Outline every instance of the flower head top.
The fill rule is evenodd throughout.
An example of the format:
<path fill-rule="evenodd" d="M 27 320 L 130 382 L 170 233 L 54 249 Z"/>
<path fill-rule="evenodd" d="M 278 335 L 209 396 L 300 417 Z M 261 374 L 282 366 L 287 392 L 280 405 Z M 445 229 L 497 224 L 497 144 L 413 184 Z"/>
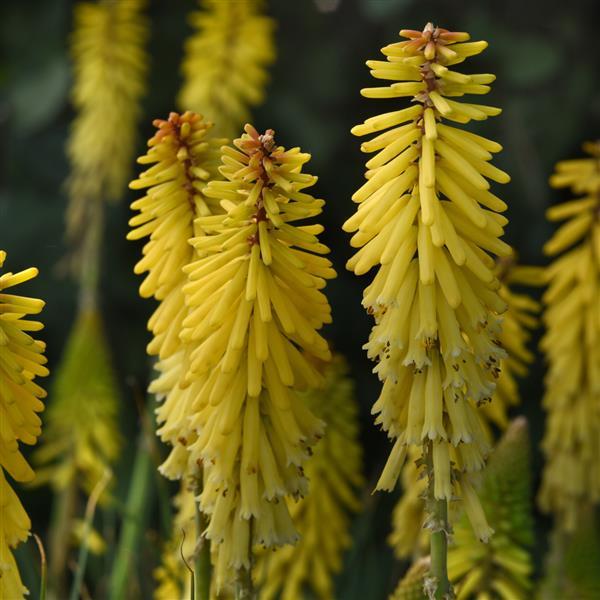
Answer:
<path fill-rule="evenodd" d="M 21 452 L 18 444 L 35 444 L 41 432 L 41 420 L 38 415 L 44 408 L 42 400 L 47 393 L 33 380 L 37 377 L 49 375 L 44 354 L 45 344 L 29 335 L 44 328 L 41 323 L 26 317 L 40 313 L 45 303 L 41 300 L 12 294 L 5 291 L 35 277 L 39 271 L 35 268 L 29 268 L 17 273 L 8 272 L 0 275 L 0 421 L 1 428 L 0 443 L 0 597 L 20 599 L 28 592 L 22 583 L 12 549 L 28 537 L 31 523 L 18 497 L 11 487 L 5 473 L 18 482 L 32 481 L 34 473 Z M 6 252 L 0 250 L 0 269 L 4 264 Z"/>
<path fill-rule="evenodd" d="M 193 110 L 215 121 L 217 133 L 231 138 L 238 135 L 240 128 L 249 119 L 249 108 L 261 104 L 264 97 L 264 90 L 268 81 L 267 67 L 275 60 L 274 33 L 274 22 L 262 13 L 264 2 L 260 0 L 233 1 L 229 0 L 201 0 L 200 4 L 203 10 L 192 14 L 190 20 L 195 31 L 186 44 L 183 66 L 184 82 L 177 102 L 183 110 Z"/>
<path fill-rule="evenodd" d="M 211 214 L 213 208 L 203 193 L 208 181 L 216 176 L 219 159 L 218 147 L 224 141 L 207 137 L 213 125 L 195 113 L 187 112 L 182 115 L 172 112 L 167 120 L 155 119 L 156 134 L 148 141 L 148 153 L 138 159 L 138 163 L 151 166 L 129 185 L 133 189 L 147 189 L 146 195 L 132 203 L 131 208 L 140 212 L 128 222 L 132 228 L 126 238 L 133 240 L 150 237 L 143 249 L 144 257 L 136 264 L 135 273 L 148 273 L 140 288 L 140 296 L 153 297 L 161 303 L 147 324 L 155 336 L 148 351 L 165 359 L 178 349 L 182 321 L 186 313 L 181 288 L 186 279 L 182 269 L 193 259 L 193 249 L 188 242 L 194 235 L 193 221 L 197 216 Z"/>
<path fill-rule="evenodd" d="M 502 148 L 499 144 L 446 123 L 466 123 L 499 114 L 501 109 L 454 100 L 468 94 L 486 94 L 494 75 L 465 75 L 449 67 L 485 50 L 486 42 L 468 42 L 468 34 L 447 31 L 428 24 L 422 32 L 401 31 L 408 40 L 384 47 L 385 61 L 367 61 L 373 77 L 393 82 L 386 86 L 361 90 L 366 98 L 413 98 L 413 106 L 374 117 L 353 128 L 354 135 L 378 134 L 361 146 L 362 151 L 376 154 L 367 162 L 366 181 L 352 197 L 359 209 L 344 225 L 345 231 L 354 232 L 350 245 L 360 249 L 346 265 L 358 275 L 380 266 L 370 286 L 365 290 L 363 304 L 376 320 L 367 348 L 369 356 L 378 362 L 375 370 L 385 385 L 374 408 L 380 424 L 396 442 L 377 488 L 393 489 L 410 444 L 420 446 L 438 500 L 462 496 L 482 539 L 489 535 L 469 481 L 462 474 L 482 468 L 488 446 L 475 407 L 492 399 L 500 362 L 506 355 L 500 344 L 501 316 L 507 306 L 498 293 L 500 283 L 495 274 L 494 256 L 508 256 L 512 249 L 500 239 L 507 220 L 500 214 L 507 205 L 490 191 L 489 179 L 505 184 L 510 176 L 490 164 L 491 156 Z M 453 488 L 459 479 L 462 492 Z"/>
<path fill-rule="evenodd" d="M 584 149 L 591 157 L 559 162 L 549 184 L 556 188 L 569 187 L 578 197 L 547 209 L 547 217 L 553 221 L 567 220 L 544 246 L 545 253 L 552 256 L 561 255 L 545 270 L 549 286 L 542 299 L 546 307 L 543 318 L 547 331 L 541 343 L 549 364 L 544 402 L 548 417 L 543 447 L 547 462 L 539 498 L 542 509 L 556 514 L 558 528 L 575 530 L 583 508 L 600 503 L 600 475 L 597 466 L 600 462 L 600 319 L 597 300 L 600 296 L 600 142 L 584 144 Z"/>
<path fill-rule="evenodd" d="M 329 250 L 317 240 L 322 226 L 296 223 L 320 213 L 323 202 L 302 191 L 317 179 L 300 171 L 310 156 L 296 149 L 287 150 L 275 144 L 272 130 L 261 135 L 247 124 L 244 135 L 230 147 L 224 147 L 221 172 L 227 180 L 211 182 L 204 193 L 219 202 L 224 214 L 198 217 L 195 222 L 198 234 L 192 241 L 199 258 L 185 268 L 190 280 L 184 287 L 189 313 L 183 323 L 182 339 L 192 347 L 186 379 L 193 398 L 189 424 L 197 437 L 188 443 L 191 461 L 204 466 L 204 488 L 200 498 L 201 509 L 211 517 L 206 536 L 217 544 L 217 581 L 223 585 L 239 568 L 249 568 L 249 547 L 257 543 L 269 547 L 297 539 L 284 497 L 304 495 L 307 484 L 302 467 L 314 443 L 322 434 L 322 422 L 311 413 L 297 391 L 317 387 L 322 379 L 312 359 L 330 360 L 328 345 L 316 331 L 331 320 L 329 303 L 322 292 L 326 279 L 335 276 L 330 261 L 320 256 Z"/>

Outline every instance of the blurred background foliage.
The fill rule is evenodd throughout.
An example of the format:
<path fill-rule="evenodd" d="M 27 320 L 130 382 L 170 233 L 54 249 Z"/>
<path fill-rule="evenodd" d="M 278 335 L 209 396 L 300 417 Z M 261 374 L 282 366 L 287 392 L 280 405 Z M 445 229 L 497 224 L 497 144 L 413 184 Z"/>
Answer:
<path fill-rule="evenodd" d="M 361 348 L 369 335 L 370 319 L 359 304 L 365 282 L 343 269 L 351 249 L 340 225 L 355 210 L 349 198 L 362 180 L 364 158 L 348 130 L 356 123 L 396 105 L 394 100 L 367 101 L 359 96 L 360 88 L 372 84 L 364 60 L 378 58 L 380 47 L 396 40 L 400 28 L 420 28 L 428 21 L 487 40 L 491 46 L 469 66 L 472 71 L 496 73 L 497 80 L 487 102 L 505 109 L 501 117 L 475 125 L 477 131 L 505 146 L 496 163 L 514 178 L 499 194 L 509 203 L 507 239 L 517 250 L 524 264 L 545 264 L 540 251 L 551 230 L 543 211 L 560 196 L 548 188 L 547 179 L 557 159 L 580 156 L 580 142 L 597 137 L 600 130 L 600 53 L 597 46 L 596 0 L 547 1 L 489 0 L 270 0 L 267 11 L 277 20 L 277 57 L 264 105 L 255 111 L 254 123 L 258 129 L 275 128 L 280 143 L 288 147 L 298 145 L 314 156 L 307 170 L 319 176 L 316 193 L 328 202 L 322 220 L 326 230 L 323 241 L 329 245 L 339 277 L 327 286 L 335 320 L 326 333 L 337 350 L 347 355 L 360 404 L 366 479 L 371 490 L 389 449 L 386 437 L 373 426 L 370 409 L 380 387 Z M 68 99 L 72 78 L 67 50 L 74 3 L 70 0 L 11 0 L 0 3 L 0 247 L 8 252 L 12 271 L 36 265 L 42 274 L 28 286 L 28 294 L 48 301 L 43 316 L 50 368 L 56 366 L 75 315 L 76 286 L 59 268 L 67 249 L 64 242 L 65 182 L 67 175 L 65 144 L 73 112 Z M 138 279 L 131 272 L 141 248 L 125 240 L 131 192 L 123 203 L 109 206 L 103 251 L 102 306 L 124 400 L 120 425 L 126 444 L 117 472 L 117 497 L 125 499 L 140 417 L 140 391 L 144 390 L 149 377 L 146 322 L 152 306 L 137 296 Z M 365 493 L 366 509 L 353 523 L 354 547 L 347 554 L 344 572 L 339 575 L 338 598 L 385 598 L 406 566 L 395 563 L 386 542 L 395 495 Z M 184 40 L 191 31 L 186 17 L 196 6 L 195 0 L 151 1 L 148 10 L 152 23 L 150 49 L 152 68 L 136 155 L 142 154 L 154 118 L 168 116 L 181 82 L 180 66 Z M 533 444 L 533 484 L 538 486 L 541 460 L 538 446 L 544 424 L 540 404 L 543 366 L 539 358 L 522 386 L 523 406 L 518 409 L 529 417 Z M 49 489 L 23 491 L 22 499 L 32 517 L 34 533 L 44 533 L 48 524 Z M 539 574 L 547 543 L 548 521 L 536 513 L 537 541 L 534 566 Z M 143 568 L 142 597 L 148 597 L 151 581 L 147 567 L 159 558 L 150 543 L 137 563 Z M 162 523 L 156 507 L 146 538 L 155 542 Z M 18 552 L 24 565 L 35 555 L 32 542 Z M 34 573 L 22 573 L 35 598 L 37 583 Z M 91 572 L 104 573 L 103 558 L 89 564 Z"/>

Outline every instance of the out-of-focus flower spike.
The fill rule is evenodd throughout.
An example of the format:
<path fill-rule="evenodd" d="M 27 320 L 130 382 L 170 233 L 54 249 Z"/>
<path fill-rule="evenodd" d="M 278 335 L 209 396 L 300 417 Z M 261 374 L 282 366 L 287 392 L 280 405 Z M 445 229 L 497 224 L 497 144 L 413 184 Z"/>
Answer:
<path fill-rule="evenodd" d="M 74 30 L 71 40 L 71 52 L 74 63 L 73 101 L 77 114 L 73 123 L 67 149 L 71 165 L 71 173 L 67 182 L 70 200 L 67 216 L 67 234 L 72 241 L 77 242 L 89 216 L 87 205 L 91 202 L 118 199 L 124 194 L 131 167 L 136 138 L 137 123 L 140 115 L 140 101 L 144 93 L 148 62 L 145 47 L 148 36 L 148 22 L 142 13 L 147 0 L 129 0 L 125 1 L 81 2 L 74 8 Z"/>
<path fill-rule="evenodd" d="M 542 446 L 546 459 L 539 499 L 540 508 L 555 515 L 555 527 L 570 532 L 581 525 L 580 520 L 586 508 L 600 504 L 600 410 L 600 314 L 598 310 L 600 294 L 600 142 L 589 142 L 583 146 L 589 157 L 559 162 L 550 180 L 551 187 L 562 188 L 567 187 L 579 197 L 548 209 L 551 220 L 565 220 L 543 249 L 551 256 L 560 255 L 545 269 L 548 287 L 542 298 L 545 306 L 543 319 L 547 331 L 540 343 L 549 365 L 545 381 L 544 405 L 548 414 Z"/>
<path fill-rule="evenodd" d="M 99 312 L 95 309 L 83 309 L 73 326 L 54 380 L 52 390 L 53 400 L 48 409 L 46 426 L 40 447 L 34 455 L 34 459 L 39 468 L 39 476 L 36 480 L 35 485 L 50 483 L 56 490 L 63 490 L 72 482 L 89 494 L 103 477 L 105 470 L 111 468 L 118 456 L 121 442 L 117 420 L 119 401 L 119 394 L 103 324 Z"/>
<path fill-rule="evenodd" d="M 249 120 L 249 109 L 262 103 L 268 79 L 267 68 L 275 59 L 274 30 L 275 22 L 263 14 L 264 0 L 246 0 L 242 2 L 217 0 L 199 0 L 201 11 L 193 13 L 190 17 L 191 24 L 195 31 L 187 41 L 182 68 L 184 80 L 178 99 L 178 104 L 182 110 L 192 110 L 215 122 L 217 133 L 230 138 L 237 136 L 242 125 Z"/>
<path fill-rule="evenodd" d="M 31 525 L 30 519 L 6 476 L 18 482 L 29 482 L 36 476 L 20 451 L 20 443 L 34 445 L 41 432 L 41 420 L 38 415 L 44 408 L 42 400 L 47 394 L 35 381 L 36 377 L 47 375 L 44 342 L 33 338 L 30 334 L 43 328 L 41 322 L 29 320 L 27 316 L 38 314 L 45 305 L 42 300 L 12 294 L 8 289 L 22 284 L 35 277 L 38 272 L 34 267 L 17 273 L 7 272 L 0 275 L 0 436 L 0 598 L 23 599 L 28 592 L 21 580 L 19 570 L 13 554 L 14 548 L 27 539 Z M 0 269 L 4 266 L 7 253 L 0 249 Z"/>
<path fill-rule="evenodd" d="M 419 559 L 410 567 L 389 598 L 389 600 L 427 600 L 428 596 L 426 591 L 428 584 L 429 573 L 431 562 L 429 557 L 424 557 Z"/>

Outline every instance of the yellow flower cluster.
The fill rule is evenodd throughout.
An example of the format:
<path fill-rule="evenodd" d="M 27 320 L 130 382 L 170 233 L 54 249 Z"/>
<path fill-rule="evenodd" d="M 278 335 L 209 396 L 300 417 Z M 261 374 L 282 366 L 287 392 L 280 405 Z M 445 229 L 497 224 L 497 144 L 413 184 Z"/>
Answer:
<path fill-rule="evenodd" d="M 206 533 L 216 555 L 216 588 L 233 578 L 238 569 L 250 569 L 250 550 L 255 543 L 268 547 L 295 541 L 297 537 L 285 500 L 289 496 L 297 498 L 306 494 L 307 484 L 302 468 L 314 443 L 321 437 L 324 424 L 311 413 L 297 391 L 316 387 L 323 381 L 313 359 L 330 360 L 327 343 L 316 331 L 331 320 L 330 307 L 322 290 L 326 279 L 336 276 L 329 260 L 319 255 L 330 252 L 316 237 L 324 230 L 321 225 L 296 224 L 319 214 L 324 203 L 302 190 L 314 184 L 317 178 L 301 172 L 310 155 L 276 145 L 272 129 L 261 135 L 248 124 L 243 135 L 233 143 L 235 147 L 223 147 L 221 172 L 227 181 L 210 181 L 203 194 L 218 201 L 225 214 L 201 216 L 194 221 L 199 233 L 192 241 L 199 258 L 184 269 L 190 278 L 184 289 L 189 312 L 183 323 L 182 339 L 192 347 L 185 377 L 193 402 L 186 413 L 197 439 L 188 441 L 191 463 L 204 465 L 204 484 L 199 507 L 211 518 Z"/>
<path fill-rule="evenodd" d="M 503 430 L 508 424 L 508 410 L 520 402 L 517 377 L 524 377 L 527 372 L 527 366 L 533 359 L 533 354 L 527 347 L 532 331 L 538 323 L 534 314 L 539 311 L 538 303 L 525 294 L 515 292 L 511 287 L 515 285 L 541 285 L 543 278 L 542 268 L 517 265 L 515 255 L 497 261 L 495 272 L 502 285 L 499 289 L 499 293 L 509 307 L 504 315 L 502 331 L 499 337 L 502 346 L 507 352 L 506 358 L 501 361 L 501 371 L 491 403 L 484 404 L 480 415 L 490 443 L 494 437 L 491 428 L 492 423 Z M 408 459 L 402 470 L 402 485 L 403 493 L 394 510 L 392 532 L 389 538 L 389 542 L 398 557 L 402 559 L 421 552 L 427 544 L 427 536 L 423 526 L 425 519 L 423 501 L 427 481 L 419 476 L 417 462 L 419 458 L 418 451 L 412 447 L 408 454 Z"/>
<path fill-rule="evenodd" d="M 76 5 L 74 15 L 74 31 L 71 42 L 74 70 L 73 104 L 77 112 L 68 144 L 68 154 L 71 164 L 71 174 L 68 185 L 71 200 L 68 217 L 68 233 L 75 236 L 85 224 L 86 204 L 92 200 L 118 199 L 124 191 L 133 157 L 136 134 L 136 125 L 140 111 L 139 102 L 144 92 L 147 63 L 144 45 L 148 36 L 148 25 L 141 12 L 146 0 L 103 0 L 97 3 L 85 2 Z"/>
<path fill-rule="evenodd" d="M 65 489 L 71 482 L 81 486 L 89 494 L 102 478 L 106 469 L 112 465 L 118 456 L 120 448 L 117 420 L 119 397 L 118 387 L 112 367 L 109 349 L 100 315 L 96 309 L 83 309 L 77 318 L 70 335 L 51 392 L 53 400 L 48 409 L 47 422 L 42 444 L 35 454 L 35 463 L 41 466 L 36 479 L 36 486 L 50 481 L 56 489 Z"/>
<path fill-rule="evenodd" d="M 37 275 L 37 269 L 31 268 L 14 274 L 10 272 L 0 275 L 0 502 L 0 598 L 21 599 L 28 593 L 22 582 L 11 550 L 28 537 L 31 523 L 19 499 L 7 480 L 5 473 L 18 482 L 32 481 L 35 474 L 19 450 L 19 442 L 30 445 L 35 443 L 41 432 L 41 421 L 37 413 L 43 410 L 42 398 L 46 396 L 45 392 L 34 380 L 36 376 L 46 376 L 48 371 L 44 354 L 45 344 L 29 335 L 44 328 L 40 322 L 27 319 L 28 315 L 38 314 L 45 304 L 42 300 L 6 293 L 7 289 L 28 281 Z M 6 257 L 5 251 L 0 251 L 0 269 Z"/>
<path fill-rule="evenodd" d="M 600 142 L 584 144 L 584 149 L 591 157 L 559 162 L 549 184 L 556 188 L 568 187 L 578 197 L 548 209 L 547 216 L 552 221 L 566 221 L 546 244 L 543 251 L 550 256 L 561 254 L 547 269 L 548 288 L 543 297 L 545 308 L 543 319 L 547 330 L 541 344 L 549 365 L 545 381 L 544 405 L 548 413 L 543 449 L 547 461 L 544 471 L 539 500 L 543 510 L 555 513 L 559 529 L 574 530 L 578 524 L 578 517 L 584 506 L 600 503 L 600 362 L 600 167 Z"/>
<path fill-rule="evenodd" d="M 275 50 L 273 37 L 274 23 L 271 19 L 261 14 L 264 2 L 260 0 L 201 0 L 202 11 L 191 15 L 191 23 L 196 31 L 188 41 L 183 66 L 184 82 L 177 102 L 182 109 L 195 111 L 214 121 L 218 132 L 230 138 L 237 136 L 242 125 L 249 120 L 249 107 L 262 103 L 268 77 L 266 69 L 275 59 Z"/>
<path fill-rule="evenodd" d="M 408 40 L 383 47 L 386 61 L 367 61 L 374 78 L 392 81 L 388 86 L 363 89 L 361 93 L 368 98 L 413 98 L 414 105 L 365 120 L 351 131 L 356 135 L 378 134 L 361 146 L 362 151 L 376 154 L 367 162 L 366 183 L 352 196 L 359 209 L 343 226 L 346 231 L 355 232 L 350 244 L 360 249 L 346 265 L 359 276 L 377 265 L 381 267 L 364 293 L 363 304 L 376 320 L 367 347 L 369 357 L 378 363 L 375 369 L 384 386 L 372 412 L 379 413 L 377 422 L 396 440 L 377 487 L 389 491 L 395 486 L 409 446 L 420 446 L 436 500 L 459 497 L 481 539 L 488 538 L 490 531 L 467 473 L 481 470 L 488 447 L 476 407 L 492 399 L 500 362 L 506 356 L 498 340 L 506 304 L 497 291 L 501 285 L 494 271 L 494 256 L 508 256 L 512 249 L 500 239 L 507 221 L 501 214 L 507 204 L 490 192 L 488 179 L 506 184 L 510 177 L 490 163 L 491 156 L 502 148 L 499 144 L 444 122 L 465 123 L 500 114 L 500 109 L 451 99 L 468 94 L 486 94 L 495 76 L 488 74 L 466 75 L 450 68 L 485 49 L 487 42 L 469 42 L 467 33 L 451 32 L 428 24 L 423 31 L 401 31 Z"/>
<path fill-rule="evenodd" d="M 194 237 L 194 219 L 220 210 L 218 204 L 203 194 L 209 180 L 218 177 L 219 147 L 223 140 L 208 139 L 212 124 L 193 113 L 187 112 L 182 115 L 173 112 L 167 120 L 156 120 L 157 133 L 148 142 L 149 152 L 138 160 L 139 164 L 152 165 L 129 185 L 133 189 L 147 189 L 146 195 L 132 203 L 132 209 L 140 212 L 130 220 L 131 230 L 126 238 L 134 240 L 150 237 L 143 249 L 143 257 L 134 268 L 137 274 L 147 274 L 140 288 L 141 297 L 154 297 L 160 303 L 147 324 L 154 337 L 147 349 L 150 354 L 160 356 L 157 368 L 161 375 L 151 384 L 151 391 L 166 400 L 158 410 L 158 421 L 163 425 L 159 432 L 163 440 L 174 447 L 162 470 L 164 475 L 178 479 L 186 472 L 188 455 L 185 445 L 192 437 L 188 416 L 193 399 L 191 387 L 182 385 L 190 350 L 180 339 L 183 321 L 188 313 L 183 292 L 187 277 L 183 270 L 194 259 L 194 250 L 188 241 Z"/>
<path fill-rule="evenodd" d="M 353 396 L 353 385 L 347 374 L 347 367 L 341 356 L 336 356 L 325 372 L 325 387 L 317 391 L 308 392 L 305 397 L 311 410 L 326 423 L 326 429 L 324 437 L 315 448 L 314 453 L 305 466 L 305 473 L 310 482 L 310 494 L 298 502 L 287 502 L 291 515 L 300 535 L 299 541 L 293 546 L 286 546 L 274 552 L 269 551 L 262 554 L 257 569 L 261 600 L 269 600 L 278 596 L 283 600 L 293 600 L 303 597 L 305 589 L 310 589 L 316 598 L 327 600 L 334 598 L 333 575 L 341 569 L 343 550 L 351 544 L 349 511 L 359 511 L 360 505 L 356 490 L 362 485 L 361 466 L 362 452 L 358 439 L 357 405 Z"/>

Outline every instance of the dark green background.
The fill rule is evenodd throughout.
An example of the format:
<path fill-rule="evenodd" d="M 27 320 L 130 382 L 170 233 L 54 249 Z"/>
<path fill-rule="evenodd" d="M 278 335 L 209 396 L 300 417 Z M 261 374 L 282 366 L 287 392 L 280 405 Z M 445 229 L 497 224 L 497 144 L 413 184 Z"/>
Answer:
<path fill-rule="evenodd" d="M 598 137 L 600 117 L 599 54 L 595 0 L 573 0 L 569 2 L 388 0 L 342 0 L 337 9 L 327 13 L 318 9 L 337 4 L 331 0 L 270 0 L 269 11 L 277 21 L 278 60 L 273 68 L 266 103 L 254 113 L 258 129 L 275 128 L 280 144 L 300 147 L 314 155 L 306 170 L 320 177 L 314 192 L 328 202 L 322 220 L 339 276 L 327 286 L 335 321 L 326 332 L 336 348 L 349 358 L 361 407 L 366 476 L 373 486 L 390 445 L 373 424 L 370 409 L 380 387 L 361 348 L 372 325 L 359 304 L 368 277 L 357 278 L 343 269 L 351 250 L 340 226 L 355 208 L 349 196 L 361 185 L 364 157 L 349 130 L 353 124 L 405 102 L 366 100 L 359 95 L 359 89 L 373 84 L 363 61 L 379 57 L 379 47 L 396 40 L 400 28 L 420 28 L 429 20 L 449 29 L 469 31 L 474 39 L 485 39 L 491 45 L 484 54 L 468 60 L 460 69 L 466 72 L 493 72 L 498 78 L 485 102 L 504 108 L 502 115 L 473 128 L 505 146 L 496 163 L 512 175 L 512 182 L 495 190 L 509 205 L 507 239 L 519 252 L 524 263 L 543 264 L 540 248 L 552 230 L 544 220 L 544 209 L 562 196 L 548 189 L 547 179 L 557 159 L 579 156 L 581 141 Z M 41 274 L 25 291 L 48 301 L 43 316 L 50 368 L 56 366 L 75 312 L 76 286 L 56 270 L 64 254 L 63 219 L 66 202 L 63 186 L 69 168 L 63 151 L 73 113 L 69 103 L 71 72 L 67 49 L 73 3 L 65 0 L 5 0 L 1 3 L 0 104 L 0 247 L 9 253 L 5 267 L 13 271 L 36 265 Z M 138 279 L 131 273 L 141 247 L 125 241 L 131 193 L 127 191 L 121 204 L 110 207 L 104 249 L 102 306 L 123 390 L 122 431 L 133 441 L 138 424 L 130 386 L 145 387 L 148 373 L 146 321 L 152 304 L 137 297 Z M 384 598 L 401 571 L 386 544 L 393 497 L 365 495 L 368 510 L 354 525 L 358 549 L 352 550 L 339 586 L 339 598 Z M 152 131 L 151 121 L 172 111 L 180 79 L 179 68 L 183 40 L 189 33 L 185 15 L 196 6 L 194 1 L 151 1 L 149 10 L 152 20 L 150 88 L 145 100 L 138 155 Z M 523 410 L 531 419 L 534 446 L 538 446 L 543 424 L 541 401 L 543 367 L 539 359 L 523 387 Z M 32 515 L 34 530 L 43 532 L 47 524 L 48 492 L 24 492 L 24 499 Z M 549 522 L 537 514 L 539 537 L 535 563 L 540 567 Z M 124 485 L 127 481 L 131 452 L 124 452 L 120 471 Z M 538 484 L 541 458 L 536 448 L 534 481 Z"/>

